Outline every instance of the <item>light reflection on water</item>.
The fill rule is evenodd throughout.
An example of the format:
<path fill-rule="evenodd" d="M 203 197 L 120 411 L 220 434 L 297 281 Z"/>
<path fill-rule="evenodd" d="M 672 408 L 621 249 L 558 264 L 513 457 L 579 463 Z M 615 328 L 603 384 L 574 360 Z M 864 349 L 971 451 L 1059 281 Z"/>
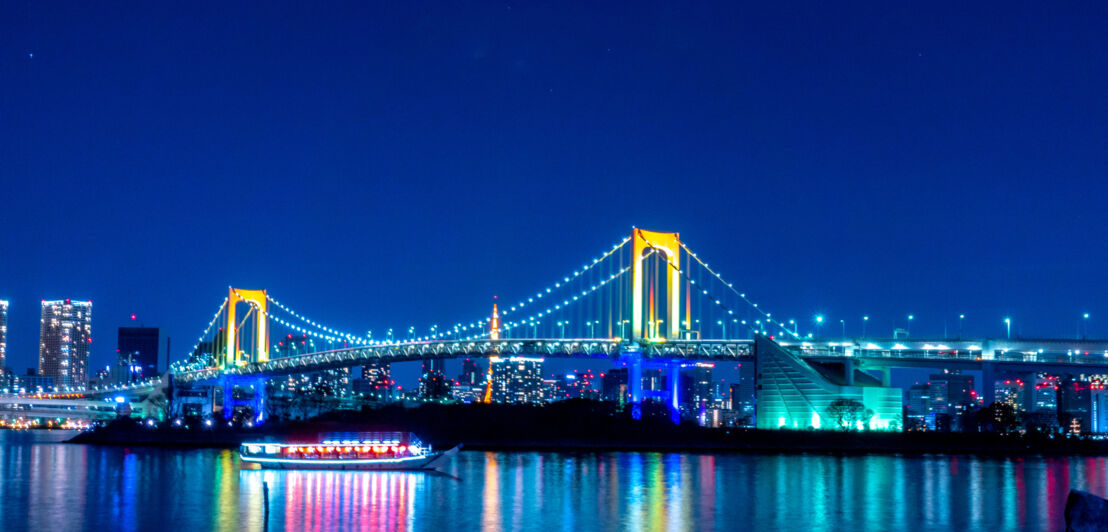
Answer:
<path fill-rule="evenodd" d="M 439 476 L 420 473 L 241 470 L 235 452 L 216 450 L 176 450 L 66 445 L 41 440 L 44 434 L 0 432 L 0 520 L 3 530 L 265 530 L 544 530 L 710 530 L 714 529 L 837 530 L 843 529 L 964 530 L 1061 529 L 1065 495 L 1071 486 L 1103 495 L 1108 487 L 1108 463 L 1101 457 L 1038 457 L 995 459 L 954 456 L 721 455 L 665 453 L 460 453 Z"/>

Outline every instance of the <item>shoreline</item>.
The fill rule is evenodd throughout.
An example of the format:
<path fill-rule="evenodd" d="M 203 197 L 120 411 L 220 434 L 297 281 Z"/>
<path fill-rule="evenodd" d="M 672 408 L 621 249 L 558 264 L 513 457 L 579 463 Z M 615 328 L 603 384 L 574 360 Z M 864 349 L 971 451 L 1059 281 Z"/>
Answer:
<path fill-rule="evenodd" d="M 1020 456 L 1091 456 L 1108 455 L 1108 441 L 1037 434 L 1009 435 L 990 433 L 882 432 L 854 432 L 725 428 L 711 429 L 687 423 L 675 425 L 662 415 L 633 420 L 603 403 L 571 402 L 566 405 L 537 407 L 513 405 L 426 405 L 411 409 L 396 405 L 356 412 L 334 412 L 309 421 L 269 422 L 262 428 L 236 430 L 220 426 L 212 429 L 150 428 L 129 420 L 120 420 L 98 429 L 78 434 L 67 443 L 178 448 L 237 448 L 243 441 L 316 441 L 320 433 L 389 430 L 412 432 L 439 449 L 462 443 L 466 450 L 518 452 L 659 452 L 779 454 L 862 454 Z"/>

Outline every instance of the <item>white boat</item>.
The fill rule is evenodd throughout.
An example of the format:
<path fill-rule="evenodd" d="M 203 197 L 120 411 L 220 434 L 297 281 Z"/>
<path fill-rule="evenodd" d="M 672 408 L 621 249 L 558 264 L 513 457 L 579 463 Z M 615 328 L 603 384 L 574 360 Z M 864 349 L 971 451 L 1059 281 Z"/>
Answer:
<path fill-rule="evenodd" d="M 242 462 L 270 469 L 376 470 L 434 470 L 460 449 L 460 445 L 446 451 L 434 452 L 430 445 L 425 445 L 413 433 L 395 432 L 369 432 L 326 434 L 314 442 L 281 443 L 263 442 L 242 443 L 239 452 Z"/>

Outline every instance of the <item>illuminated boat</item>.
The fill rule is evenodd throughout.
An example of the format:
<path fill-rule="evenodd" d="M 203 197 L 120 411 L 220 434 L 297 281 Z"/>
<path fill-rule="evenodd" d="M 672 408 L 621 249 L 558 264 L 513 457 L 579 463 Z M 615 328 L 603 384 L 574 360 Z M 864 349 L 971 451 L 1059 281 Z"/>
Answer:
<path fill-rule="evenodd" d="M 243 462 L 271 469 L 379 470 L 434 470 L 460 449 L 460 445 L 444 452 L 434 452 L 430 445 L 423 444 L 415 434 L 400 432 L 369 432 L 328 434 L 311 443 L 243 443 L 240 447 L 240 457 Z"/>

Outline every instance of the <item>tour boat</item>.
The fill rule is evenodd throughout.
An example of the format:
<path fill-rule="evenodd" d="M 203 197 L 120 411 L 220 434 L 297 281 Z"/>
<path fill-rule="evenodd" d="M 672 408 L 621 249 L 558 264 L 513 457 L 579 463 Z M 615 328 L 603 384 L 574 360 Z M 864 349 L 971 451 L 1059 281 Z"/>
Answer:
<path fill-rule="evenodd" d="M 415 434 L 400 432 L 370 432 L 328 434 L 311 443 L 277 443 L 265 442 L 241 444 L 240 459 L 245 463 L 256 464 L 262 468 L 279 469 L 377 470 L 434 470 L 460 449 L 460 445 L 444 452 L 434 452 L 430 445 L 424 445 Z"/>

